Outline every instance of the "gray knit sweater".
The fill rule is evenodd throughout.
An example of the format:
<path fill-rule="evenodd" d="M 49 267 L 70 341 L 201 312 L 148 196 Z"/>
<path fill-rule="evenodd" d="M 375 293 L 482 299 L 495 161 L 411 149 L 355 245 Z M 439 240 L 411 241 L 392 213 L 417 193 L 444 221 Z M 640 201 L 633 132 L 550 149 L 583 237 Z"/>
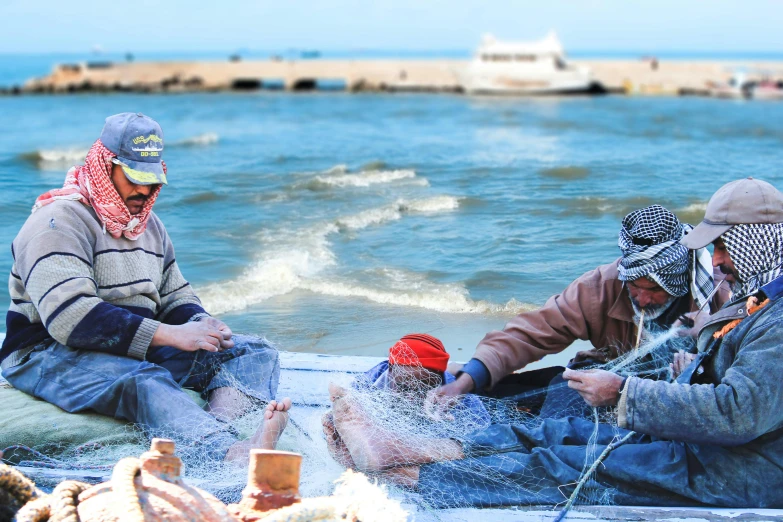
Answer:
<path fill-rule="evenodd" d="M 171 240 L 158 217 L 151 212 L 146 231 L 134 242 L 123 237 L 116 239 L 104 231 L 93 209 L 75 201 L 56 201 L 39 209 L 29 217 L 12 244 L 14 262 L 9 281 L 9 290 L 12 301 L 7 317 L 7 334 L 0 353 L 0 362 L 21 349 L 51 338 L 73 348 L 97 350 L 143 360 L 159 323 L 182 324 L 208 315 L 177 265 Z"/>

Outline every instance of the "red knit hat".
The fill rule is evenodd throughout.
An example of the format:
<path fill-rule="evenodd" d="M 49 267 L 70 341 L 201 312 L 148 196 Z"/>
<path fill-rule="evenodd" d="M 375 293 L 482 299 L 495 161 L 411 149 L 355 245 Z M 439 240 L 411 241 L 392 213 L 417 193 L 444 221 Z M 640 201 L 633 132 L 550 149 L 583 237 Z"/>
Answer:
<path fill-rule="evenodd" d="M 432 371 L 446 372 L 449 356 L 440 340 L 432 336 L 425 334 L 408 334 L 400 339 L 395 345 L 390 348 L 389 355 L 389 363 L 393 364 L 409 366 L 420 366 Z"/>

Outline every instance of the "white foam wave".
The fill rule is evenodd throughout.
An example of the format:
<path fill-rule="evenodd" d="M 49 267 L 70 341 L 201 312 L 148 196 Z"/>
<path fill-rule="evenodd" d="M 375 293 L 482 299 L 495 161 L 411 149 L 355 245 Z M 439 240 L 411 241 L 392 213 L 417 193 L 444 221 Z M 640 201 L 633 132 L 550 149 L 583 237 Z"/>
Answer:
<path fill-rule="evenodd" d="M 459 198 L 451 196 L 436 196 L 428 199 L 413 200 L 409 202 L 402 202 L 402 207 L 406 210 L 410 212 L 428 213 L 448 211 L 457 209 L 459 206 Z"/>
<path fill-rule="evenodd" d="M 319 173 L 320 174 L 328 175 L 341 174 L 348 172 L 348 168 L 346 164 L 338 164 L 334 166 Z"/>
<path fill-rule="evenodd" d="M 217 314 L 240 310 L 278 295 L 283 295 L 302 286 L 304 279 L 315 277 L 326 268 L 335 264 L 336 260 L 334 253 L 329 248 L 330 244 L 327 238 L 331 233 L 338 232 L 333 223 L 298 232 L 282 231 L 278 236 L 270 236 L 266 242 L 267 246 L 262 257 L 235 280 L 208 285 L 199 291 L 200 297 L 210 311 Z"/>
<path fill-rule="evenodd" d="M 383 289 L 346 282 L 321 280 L 305 282 L 301 287 L 318 294 L 341 297 L 357 297 L 366 299 L 375 303 L 398 306 L 412 306 L 445 313 L 467 313 L 476 314 L 517 313 L 534 308 L 521 303 L 513 299 L 504 304 L 498 304 L 485 301 L 475 301 L 470 298 L 467 290 L 460 285 L 452 284 L 441 285 L 430 282 L 411 283 L 408 289 Z"/>
<path fill-rule="evenodd" d="M 327 295 L 364 297 L 376 302 L 404 306 L 420 306 L 440 311 L 480 313 L 502 311 L 503 306 L 471 301 L 463 287 L 431 284 L 425 280 L 417 281 L 404 277 L 401 283 L 392 277 L 381 287 L 375 288 L 344 281 L 325 280 L 321 277 L 324 271 L 337 263 L 336 257 L 330 248 L 329 236 L 346 229 L 356 230 L 398 219 L 408 213 L 428 213 L 458 209 L 459 199 L 449 196 L 438 196 L 428 199 L 408 201 L 400 200 L 389 206 L 371 209 L 299 231 L 281 230 L 273 234 L 263 233 L 260 238 L 264 245 L 262 257 L 235 280 L 209 285 L 199 290 L 199 295 L 209 311 L 217 314 L 240 310 L 275 296 L 286 294 L 296 289 L 303 289 Z"/>
<path fill-rule="evenodd" d="M 691 213 L 706 212 L 707 204 L 705 201 L 700 203 L 693 203 L 686 206 L 678 210 L 678 212 Z"/>
<path fill-rule="evenodd" d="M 178 146 L 205 146 L 217 143 L 219 140 L 219 135 L 216 133 L 210 132 L 205 133 L 186 138 L 177 142 L 175 142 L 171 145 Z"/>
<path fill-rule="evenodd" d="M 402 199 L 388 206 L 368 210 L 349 216 L 338 218 L 335 223 L 340 229 L 357 230 L 363 229 L 369 226 L 382 224 L 387 222 L 399 220 L 406 213 L 432 213 L 455 210 L 459 207 L 459 199 L 451 196 L 437 196 L 431 198 L 407 201 Z"/>
<path fill-rule="evenodd" d="M 74 148 L 50 149 L 41 149 L 29 156 L 41 163 L 48 163 L 59 164 L 72 163 L 76 164 L 84 161 L 88 152 L 88 149 L 73 147 Z"/>
<path fill-rule="evenodd" d="M 327 185 L 340 188 L 349 187 L 366 187 L 376 184 L 383 184 L 416 177 L 415 171 L 404 169 L 406 170 L 374 171 L 367 171 L 354 174 L 346 174 L 326 176 L 316 176 L 314 181 Z"/>

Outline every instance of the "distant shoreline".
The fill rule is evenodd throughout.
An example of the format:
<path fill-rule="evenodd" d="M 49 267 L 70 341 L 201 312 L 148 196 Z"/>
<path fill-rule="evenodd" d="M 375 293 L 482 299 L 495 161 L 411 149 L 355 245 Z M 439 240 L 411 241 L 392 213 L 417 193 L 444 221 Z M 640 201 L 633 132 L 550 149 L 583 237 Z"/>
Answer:
<path fill-rule="evenodd" d="M 335 60 L 371 60 L 381 62 L 396 61 L 469 60 L 473 54 L 472 49 L 436 50 L 338 50 L 288 49 L 283 51 L 263 50 L 210 51 L 129 52 L 95 53 L 0 53 L 0 89 L 10 89 L 15 86 L 20 86 L 32 78 L 39 78 L 50 74 L 57 64 L 110 61 L 117 64 L 128 63 L 128 57 L 135 63 L 182 62 L 226 62 L 234 54 L 244 61 L 268 60 L 273 56 L 286 60 L 320 61 Z M 783 51 L 737 51 L 733 52 L 691 51 L 650 51 L 636 50 L 626 51 L 579 50 L 566 53 L 568 59 L 579 61 L 630 62 L 640 61 L 646 57 L 654 57 L 663 62 L 680 63 L 709 61 L 729 66 L 736 62 L 783 62 Z M 302 53 L 309 53 L 307 58 L 302 58 Z M 316 52 L 318 57 L 313 57 Z"/>
<path fill-rule="evenodd" d="M 334 59 L 322 58 L 289 60 L 282 57 L 260 60 L 236 56 L 231 60 L 131 61 L 93 60 L 85 62 L 61 62 L 45 77 L 28 77 L 23 86 L 5 90 L 5 94 L 52 94 L 124 92 L 157 93 L 255 91 L 270 90 L 305 91 L 392 92 L 432 92 L 459 93 L 464 91 L 461 76 L 471 61 L 467 59 Z M 688 95 L 710 95 L 712 86 L 727 83 L 735 70 L 745 70 L 748 80 L 760 80 L 767 77 L 783 81 L 783 59 L 775 61 L 760 61 L 670 60 L 648 57 L 644 59 L 622 60 L 618 59 L 592 60 L 572 58 L 570 63 L 590 69 L 595 87 L 588 92 L 665 96 Z"/>

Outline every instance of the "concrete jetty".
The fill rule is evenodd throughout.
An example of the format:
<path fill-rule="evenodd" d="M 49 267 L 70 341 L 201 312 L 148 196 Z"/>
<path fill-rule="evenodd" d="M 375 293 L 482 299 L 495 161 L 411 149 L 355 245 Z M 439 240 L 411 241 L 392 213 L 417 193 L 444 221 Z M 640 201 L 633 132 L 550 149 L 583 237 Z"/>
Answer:
<path fill-rule="evenodd" d="M 96 91 L 172 92 L 249 90 L 262 89 L 309 90 L 321 88 L 354 91 L 414 91 L 457 92 L 461 90 L 460 74 L 468 64 L 468 60 L 337 60 L 316 59 L 312 60 L 275 60 L 164 62 L 92 62 L 57 65 L 49 76 L 28 80 L 16 93 L 55 93 Z M 783 62 L 660 61 L 640 60 L 571 60 L 572 64 L 590 67 L 595 80 L 611 91 L 648 95 L 665 94 L 704 94 L 710 84 L 727 81 L 734 70 L 745 69 L 749 80 L 765 77 L 783 79 Z"/>

